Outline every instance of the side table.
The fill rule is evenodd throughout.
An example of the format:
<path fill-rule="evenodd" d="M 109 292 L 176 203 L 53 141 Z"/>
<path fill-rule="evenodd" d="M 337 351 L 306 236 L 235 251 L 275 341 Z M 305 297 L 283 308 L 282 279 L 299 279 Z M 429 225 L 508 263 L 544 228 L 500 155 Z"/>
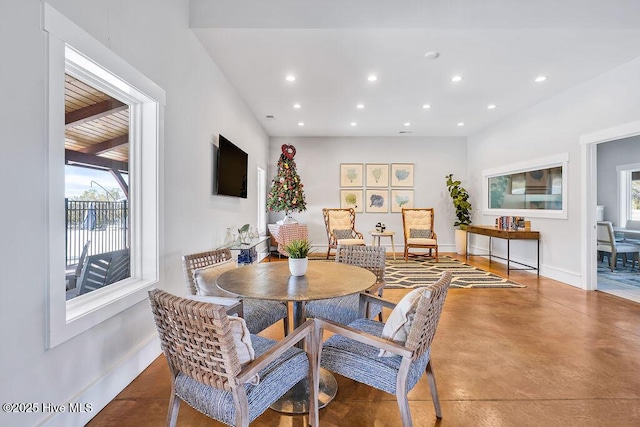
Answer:
<path fill-rule="evenodd" d="M 377 246 L 380 246 L 380 241 L 381 237 L 390 237 L 393 256 L 393 259 L 396 260 L 395 248 L 394 243 L 394 238 L 395 232 L 393 231 L 384 231 L 380 232 L 380 231 L 373 230 L 368 233 L 373 237 L 373 244 L 375 247 L 376 243 L 376 239 L 377 241 Z"/>
<path fill-rule="evenodd" d="M 306 224 L 293 223 L 291 224 L 268 224 L 268 228 L 270 233 L 274 238 L 278 244 L 278 251 L 279 253 L 288 257 L 288 253 L 285 251 L 284 247 L 294 240 L 303 239 L 308 239 L 308 232 Z"/>

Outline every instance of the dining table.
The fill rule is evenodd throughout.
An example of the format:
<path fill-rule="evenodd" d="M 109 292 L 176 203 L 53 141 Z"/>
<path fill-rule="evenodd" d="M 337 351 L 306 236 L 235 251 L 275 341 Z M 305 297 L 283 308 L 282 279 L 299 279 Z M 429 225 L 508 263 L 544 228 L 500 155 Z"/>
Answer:
<path fill-rule="evenodd" d="M 220 289 L 243 298 L 274 300 L 291 303 L 293 308 L 293 326 L 298 328 L 305 320 L 305 305 L 306 301 L 334 298 L 362 292 L 371 287 L 376 281 L 376 275 L 367 269 L 347 264 L 322 260 L 309 260 L 306 274 L 302 276 L 291 276 L 287 262 L 270 262 L 244 266 L 225 272 L 218 277 L 216 283 Z M 301 414 L 309 411 L 309 381 L 305 378 L 279 399 L 271 408 L 279 412 L 291 414 Z M 320 368 L 320 388 L 318 398 L 318 407 L 323 408 L 334 398 L 337 391 L 337 381 L 331 372 Z"/>

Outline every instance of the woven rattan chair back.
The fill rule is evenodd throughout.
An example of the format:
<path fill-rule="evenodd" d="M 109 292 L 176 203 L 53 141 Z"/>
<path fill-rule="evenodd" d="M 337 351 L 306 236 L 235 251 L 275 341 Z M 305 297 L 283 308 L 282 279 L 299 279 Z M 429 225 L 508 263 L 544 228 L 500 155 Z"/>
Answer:
<path fill-rule="evenodd" d="M 358 266 L 364 268 L 372 272 L 376 275 L 378 283 L 384 283 L 385 275 L 385 270 L 386 248 L 378 246 L 364 246 L 338 245 L 336 253 L 335 261 L 338 262 Z"/>
<path fill-rule="evenodd" d="M 186 299 L 156 289 L 149 292 L 151 306 L 156 326 L 160 337 L 161 347 L 165 355 L 174 378 L 181 373 L 207 385 L 229 391 L 236 385 L 235 376 L 240 372 L 241 367 L 235 347 L 225 307 Z"/>
<path fill-rule="evenodd" d="M 229 248 L 215 250 L 197 253 L 183 256 L 182 258 L 182 262 L 187 288 L 187 294 L 192 295 L 197 295 L 197 288 L 194 279 L 193 274 L 196 269 L 210 266 L 233 258 Z"/>
<path fill-rule="evenodd" d="M 429 286 L 430 294 L 422 296 L 419 300 L 414 319 L 405 346 L 414 352 L 413 356 L 413 360 L 420 358 L 431 345 L 433 340 L 452 278 L 452 273 L 446 270 L 437 282 Z"/>

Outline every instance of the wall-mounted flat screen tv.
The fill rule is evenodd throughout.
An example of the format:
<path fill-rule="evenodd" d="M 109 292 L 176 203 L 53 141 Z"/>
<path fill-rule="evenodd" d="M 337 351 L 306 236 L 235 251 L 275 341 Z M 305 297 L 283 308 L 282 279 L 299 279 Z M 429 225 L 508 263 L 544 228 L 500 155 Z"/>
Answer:
<path fill-rule="evenodd" d="M 220 134 L 218 147 L 213 148 L 214 157 L 213 190 L 213 194 L 247 198 L 247 181 L 248 155 L 225 137 Z"/>

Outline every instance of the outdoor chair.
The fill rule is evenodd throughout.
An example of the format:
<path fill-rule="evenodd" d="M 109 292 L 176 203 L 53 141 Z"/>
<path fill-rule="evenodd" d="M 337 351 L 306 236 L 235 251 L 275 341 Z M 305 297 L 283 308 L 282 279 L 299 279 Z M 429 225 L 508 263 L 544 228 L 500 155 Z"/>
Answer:
<path fill-rule="evenodd" d="M 432 256 L 432 250 L 435 250 L 435 261 L 438 262 L 438 249 L 437 236 L 434 230 L 434 208 L 402 208 L 402 216 L 404 236 L 405 243 L 404 248 L 404 256 L 405 262 L 408 261 L 409 251 L 412 248 L 420 248 L 429 249 L 428 256 Z"/>
<path fill-rule="evenodd" d="M 120 250 L 92 255 L 87 257 L 83 267 L 82 272 L 78 280 L 77 292 L 76 296 L 82 295 L 127 278 L 130 277 L 130 256 L 129 249 L 122 249 Z"/>
<path fill-rule="evenodd" d="M 327 260 L 329 258 L 331 250 L 337 248 L 337 244 L 346 245 L 365 245 L 363 234 L 355 230 L 355 211 L 353 208 L 343 209 L 336 209 L 324 208 L 322 209 L 328 240 Z"/>
<path fill-rule="evenodd" d="M 187 287 L 187 294 L 189 298 L 225 305 L 232 305 L 240 301 L 237 297 L 218 288 L 215 283 L 216 277 L 229 269 L 236 268 L 236 264 L 228 248 L 185 255 L 181 258 Z M 285 336 L 289 333 L 287 304 L 277 301 L 250 299 L 242 299 L 242 316 L 245 320 L 251 333 L 258 333 L 282 319 Z"/>
<path fill-rule="evenodd" d="M 176 426 L 180 402 L 184 401 L 203 414 L 231 426 L 247 426 L 303 378 L 308 378 L 310 386 L 309 397 L 309 424 L 316 427 L 319 423 L 317 399 L 319 383 L 317 348 L 319 344 L 319 338 L 313 321 L 306 322 L 280 342 L 248 333 L 243 318 L 228 316 L 224 306 L 182 298 L 157 289 L 149 291 L 149 298 L 162 349 L 167 360 L 171 374 L 171 393 L 166 425 Z M 307 339 L 306 352 L 294 345 Z"/>
<path fill-rule="evenodd" d="M 67 280 L 66 289 L 67 291 L 75 289 L 77 286 L 77 282 L 82 272 L 86 259 L 88 252 L 89 247 L 91 243 L 91 240 L 88 240 L 84 245 L 77 263 L 76 267 L 71 271 L 66 273 L 66 282 Z"/>
<path fill-rule="evenodd" d="M 598 260 L 603 261 L 605 255 L 609 257 L 609 266 L 612 272 L 616 267 L 618 254 L 622 255 L 623 265 L 626 265 L 629 253 L 631 255 L 632 265 L 632 269 L 636 261 L 640 269 L 640 261 L 639 257 L 640 251 L 640 246 L 628 243 L 616 242 L 615 239 L 612 223 L 609 221 L 599 221 L 597 224 L 597 242 Z"/>
<path fill-rule="evenodd" d="M 370 293 L 376 294 L 381 297 L 385 284 L 384 274 L 385 270 L 386 248 L 377 246 L 344 246 L 340 244 L 337 248 L 335 262 L 358 266 L 366 269 L 374 273 L 377 279 L 376 283 L 366 291 Z M 359 315 L 359 293 L 346 296 L 307 302 L 305 310 L 307 317 L 331 320 L 346 325 L 357 319 Z M 378 316 L 382 322 L 382 307 L 376 303 L 367 308 L 366 317 L 371 318 Z"/>
<path fill-rule="evenodd" d="M 346 326 L 329 321 L 318 319 L 316 321 L 320 328 L 335 334 L 320 347 L 321 367 L 351 379 L 368 385 L 396 396 L 404 427 L 412 426 L 412 422 L 407 394 L 417 383 L 425 370 L 426 372 L 437 419 L 442 416 L 430 355 L 431 346 L 451 280 L 451 272 L 445 272 L 437 282 L 425 288 L 419 288 L 406 295 L 397 305 L 365 293 L 360 294 L 363 309 L 367 300 L 378 303 L 393 309 L 386 324 L 363 318 L 357 320 Z M 347 425 L 350 420 L 343 420 Z"/>

